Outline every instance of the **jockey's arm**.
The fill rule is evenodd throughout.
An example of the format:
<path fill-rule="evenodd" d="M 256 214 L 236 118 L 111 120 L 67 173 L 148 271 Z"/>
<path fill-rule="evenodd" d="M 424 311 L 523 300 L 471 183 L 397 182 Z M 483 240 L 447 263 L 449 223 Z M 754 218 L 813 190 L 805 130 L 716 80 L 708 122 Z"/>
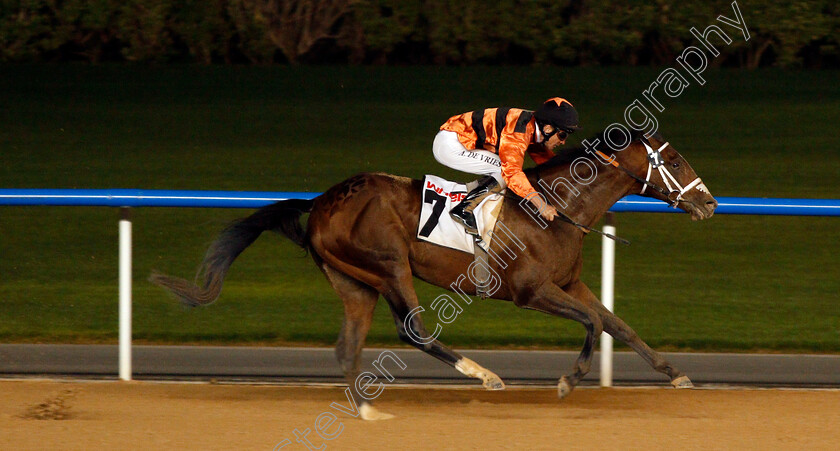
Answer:
<path fill-rule="evenodd" d="M 544 202 L 542 198 L 533 187 L 523 172 L 524 156 L 529 147 L 529 143 L 524 133 L 505 133 L 502 138 L 499 148 L 499 156 L 501 161 L 502 177 L 508 187 L 516 194 L 528 200 L 546 220 L 553 220 L 557 213 L 554 207 Z"/>
<path fill-rule="evenodd" d="M 529 145 L 527 152 L 534 162 L 539 165 L 549 160 L 556 155 L 555 153 L 541 144 L 534 143 Z"/>

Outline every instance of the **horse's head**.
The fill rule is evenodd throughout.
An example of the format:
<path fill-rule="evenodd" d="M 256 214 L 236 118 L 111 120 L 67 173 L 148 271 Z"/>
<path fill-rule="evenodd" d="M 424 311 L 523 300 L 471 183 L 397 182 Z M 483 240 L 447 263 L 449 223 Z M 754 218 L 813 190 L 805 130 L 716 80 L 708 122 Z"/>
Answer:
<path fill-rule="evenodd" d="M 649 138 L 641 134 L 636 134 L 630 146 L 621 152 L 637 162 L 631 166 L 640 169 L 635 172 L 638 190 L 634 193 L 662 200 L 689 213 L 693 221 L 711 218 L 718 204 L 708 189 L 690 165 L 673 146 L 657 134 Z"/>

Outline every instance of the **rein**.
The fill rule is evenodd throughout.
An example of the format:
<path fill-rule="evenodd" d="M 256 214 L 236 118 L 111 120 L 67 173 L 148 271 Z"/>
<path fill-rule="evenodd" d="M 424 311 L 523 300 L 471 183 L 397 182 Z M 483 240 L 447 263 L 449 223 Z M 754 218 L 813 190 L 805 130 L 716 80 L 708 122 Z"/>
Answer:
<path fill-rule="evenodd" d="M 582 230 L 586 233 L 594 232 L 597 234 L 601 235 L 625 245 L 630 246 L 630 241 L 602 231 L 579 223 L 575 221 L 570 217 L 560 211 L 555 209 L 560 220 L 576 227 Z M 538 168 L 535 172 L 537 179 L 537 185 L 540 185 L 541 178 Z"/>
<path fill-rule="evenodd" d="M 576 222 L 566 215 L 558 211 L 558 216 L 561 220 L 577 227 L 581 229 L 586 233 L 593 232 L 628 246 L 631 244 L 630 241 L 608 233 L 604 232 L 601 230 L 591 228 L 582 224 Z"/>
<path fill-rule="evenodd" d="M 646 179 L 643 179 L 619 164 L 614 158 L 610 161 L 610 157 L 599 150 L 594 151 L 602 158 L 610 164 L 638 182 L 644 186 L 640 194 L 643 193 L 648 186 L 664 195 L 670 199 L 670 192 L 656 185 L 649 182 L 650 175 L 651 173 L 652 163 L 649 162 L 649 168 L 647 174 Z"/>

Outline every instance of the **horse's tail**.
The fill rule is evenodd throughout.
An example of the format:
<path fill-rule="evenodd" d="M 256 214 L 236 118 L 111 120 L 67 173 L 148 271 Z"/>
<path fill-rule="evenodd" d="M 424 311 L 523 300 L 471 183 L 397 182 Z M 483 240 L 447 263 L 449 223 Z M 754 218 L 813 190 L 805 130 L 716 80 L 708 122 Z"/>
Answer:
<path fill-rule="evenodd" d="M 210 246 L 198 271 L 196 282 L 203 277 L 203 283 L 201 287 L 186 280 L 153 272 L 149 280 L 175 294 L 183 304 L 193 307 L 210 304 L 217 299 L 221 291 L 224 278 L 233 261 L 267 229 L 282 233 L 301 247 L 308 248 L 308 238 L 300 223 L 300 216 L 312 210 L 313 200 L 292 199 L 278 202 L 261 208 L 248 217 L 236 221 L 225 228 Z"/>

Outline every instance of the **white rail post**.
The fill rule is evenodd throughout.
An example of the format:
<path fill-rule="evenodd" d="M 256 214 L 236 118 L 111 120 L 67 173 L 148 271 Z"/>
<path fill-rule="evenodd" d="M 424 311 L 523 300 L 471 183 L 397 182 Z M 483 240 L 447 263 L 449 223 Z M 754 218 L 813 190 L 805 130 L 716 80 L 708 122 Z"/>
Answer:
<path fill-rule="evenodd" d="M 132 359 L 131 350 L 132 328 L 132 225 L 130 217 L 130 208 L 121 206 L 119 225 L 119 379 L 127 381 L 132 380 Z"/>
<path fill-rule="evenodd" d="M 614 277 L 615 255 L 615 241 L 605 236 L 602 239 L 602 287 L 601 300 L 605 307 L 610 311 L 614 311 Z M 600 387 L 612 387 L 613 363 L 613 338 L 604 331 L 600 338 Z M 609 212 L 605 216 L 605 224 L 603 228 L 603 233 L 614 235 L 616 234 L 616 227 L 613 225 L 614 221 L 614 214 Z"/>

